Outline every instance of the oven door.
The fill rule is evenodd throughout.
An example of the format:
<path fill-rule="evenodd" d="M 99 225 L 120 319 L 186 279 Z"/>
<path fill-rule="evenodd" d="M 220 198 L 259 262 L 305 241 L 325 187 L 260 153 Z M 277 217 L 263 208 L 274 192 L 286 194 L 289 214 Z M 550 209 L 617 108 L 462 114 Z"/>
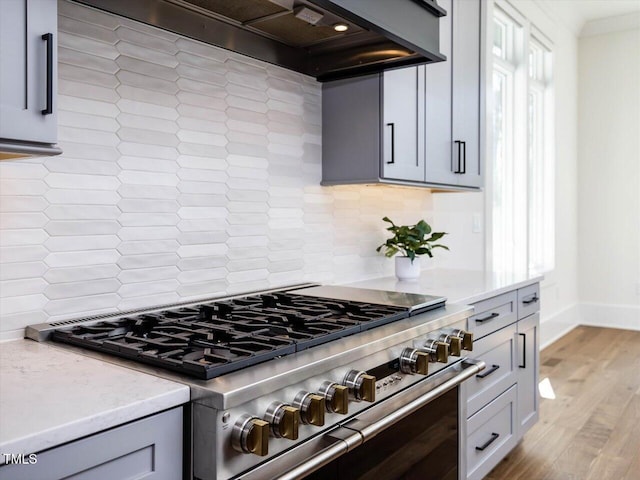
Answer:
<path fill-rule="evenodd" d="M 392 480 L 404 479 L 437 480 L 458 478 L 458 385 L 485 368 L 484 362 L 464 359 L 358 414 L 331 431 L 303 444 L 239 477 L 246 480 L 270 478 L 286 480 L 301 479 L 361 479 Z"/>

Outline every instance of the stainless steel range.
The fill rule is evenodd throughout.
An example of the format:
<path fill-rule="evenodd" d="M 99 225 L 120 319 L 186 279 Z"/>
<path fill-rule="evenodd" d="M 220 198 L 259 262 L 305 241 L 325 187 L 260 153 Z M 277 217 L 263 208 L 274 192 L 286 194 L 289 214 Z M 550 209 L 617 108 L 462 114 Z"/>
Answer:
<path fill-rule="evenodd" d="M 374 474 L 380 478 L 411 478 L 457 478 L 458 424 L 457 385 L 484 368 L 484 363 L 467 360 L 465 352 L 472 349 L 473 337 L 464 330 L 471 306 L 445 306 L 445 298 L 343 287 L 312 286 L 304 288 L 278 290 L 132 314 L 31 326 L 26 335 L 37 340 L 49 339 L 85 348 L 101 356 L 137 369 L 189 384 L 192 392 L 192 477 L 199 480 L 294 478 L 361 478 Z M 384 460 L 375 452 L 391 446 Z M 393 469 L 384 462 L 395 461 Z"/>

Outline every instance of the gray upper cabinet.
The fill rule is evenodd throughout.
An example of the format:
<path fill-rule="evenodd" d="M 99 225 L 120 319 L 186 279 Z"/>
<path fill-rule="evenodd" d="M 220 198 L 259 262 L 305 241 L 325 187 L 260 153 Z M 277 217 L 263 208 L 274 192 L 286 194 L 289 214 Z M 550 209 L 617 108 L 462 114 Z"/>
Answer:
<path fill-rule="evenodd" d="M 441 52 L 451 60 L 432 65 L 419 67 L 421 74 L 425 76 L 425 151 L 426 161 L 425 178 L 427 182 L 446 185 L 458 185 L 459 177 L 454 173 L 452 153 L 452 28 L 452 10 L 451 0 L 440 0 L 439 5 L 449 12 L 448 16 L 441 20 L 440 37 Z"/>
<path fill-rule="evenodd" d="M 480 136 L 481 114 L 480 104 L 481 78 L 481 2 L 477 0 L 453 0 L 452 17 L 453 23 L 452 82 L 453 86 L 452 99 L 452 137 L 453 143 L 452 166 L 455 173 L 459 178 L 459 184 L 470 187 L 482 187 L 482 182 L 480 158 Z"/>
<path fill-rule="evenodd" d="M 480 159 L 481 85 L 481 0 L 439 0 L 439 5 L 448 11 L 448 16 L 440 18 L 440 48 L 448 61 L 387 71 L 373 75 L 323 84 L 323 184 L 360 183 L 393 183 L 432 187 L 442 189 L 474 189 L 482 187 L 482 175 Z"/>
<path fill-rule="evenodd" d="M 28 154 L 54 154 L 61 152 L 54 145 L 57 141 L 56 93 L 57 89 L 57 4 L 56 0 L 1 0 L 0 5 L 0 158 L 10 158 L 7 153 L 14 152 Z"/>
<path fill-rule="evenodd" d="M 419 74 L 419 70 L 415 67 L 387 71 L 382 74 L 383 100 L 383 130 L 382 143 L 383 149 L 382 162 L 382 177 L 391 180 L 407 180 L 420 182 L 424 181 L 424 174 L 423 129 L 419 129 L 419 123 L 423 118 L 421 97 L 424 93 L 423 80 Z"/>
<path fill-rule="evenodd" d="M 475 188 L 483 187 L 480 158 L 480 136 L 481 114 L 480 106 L 481 76 L 481 3 L 477 0 L 440 0 L 439 4 L 451 14 L 448 20 L 442 23 L 440 44 L 443 52 L 452 61 L 421 68 L 425 70 L 426 82 L 425 109 L 426 119 L 426 182 L 430 183 Z"/>

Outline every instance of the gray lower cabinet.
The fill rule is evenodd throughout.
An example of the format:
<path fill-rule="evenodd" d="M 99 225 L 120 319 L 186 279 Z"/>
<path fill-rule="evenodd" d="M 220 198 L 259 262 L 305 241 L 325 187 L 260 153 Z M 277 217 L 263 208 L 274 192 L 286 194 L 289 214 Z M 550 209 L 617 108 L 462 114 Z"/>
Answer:
<path fill-rule="evenodd" d="M 49 152 L 45 150 L 57 142 L 56 94 L 57 88 L 57 0 L 1 0 L 0 5 L 0 151 L 9 151 L 12 146 L 26 142 L 39 144 L 40 153 L 61 153 L 56 147 Z"/>
<path fill-rule="evenodd" d="M 521 437 L 539 420 L 539 398 L 538 394 L 539 372 L 539 313 L 535 313 L 523 319 L 518 322 L 518 390 L 518 410 L 519 436 Z"/>
<path fill-rule="evenodd" d="M 461 464 L 460 479 L 480 480 L 496 466 L 538 420 L 539 412 L 538 381 L 539 377 L 539 283 L 520 288 L 473 304 L 476 312 L 468 321 L 468 330 L 474 333 L 473 357 L 485 361 L 486 369 L 464 383 L 461 389 Z"/>
<path fill-rule="evenodd" d="M 481 106 L 480 102 L 481 74 L 481 0 L 440 0 L 439 5 L 448 11 L 448 15 L 440 19 L 440 50 L 449 59 L 444 62 L 387 71 L 382 73 L 323 84 L 323 185 L 358 183 L 393 183 L 448 189 L 476 189 L 482 187 L 480 144 Z"/>
<path fill-rule="evenodd" d="M 467 420 L 466 462 L 467 468 L 466 478 L 470 480 L 481 480 L 517 443 L 517 424 L 516 420 L 517 402 L 517 392 L 515 384 L 496 398 Z"/>
<path fill-rule="evenodd" d="M 0 480 L 154 480 L 180 480 L 183 474 L 183 419 L 182 406 L 99 433 L 37 454 L 37 463 L 30 465 L 8 465 L 0 466 Z"/>

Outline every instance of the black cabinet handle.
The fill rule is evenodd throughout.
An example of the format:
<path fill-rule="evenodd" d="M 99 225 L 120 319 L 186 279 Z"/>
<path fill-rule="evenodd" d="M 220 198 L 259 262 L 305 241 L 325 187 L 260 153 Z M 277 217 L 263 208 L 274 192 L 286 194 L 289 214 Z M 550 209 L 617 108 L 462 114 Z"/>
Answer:
<path fill-rule="evenodd" d="M 533 297 L 527 300 L 523 300 L 522 303 L 525 304 L 529 305 L 527 304 L 535 303 L 539 301 L 539 297 L 536 295 L 533 296 Z"/>
<path fill-rule="evenodd" d="M 457 144 L 457 151 L 458 157 L 457 162 L 457 166 L 453 173 L 458 174 L 462 173 L 461 167 L 462 151 L 462 146 L 463 142 L 458 140 L 457 140 L 453 142 Z"/>
<path fill-rule="evenodd" d="M 46 108 L 40 112 L 44 115 L 53 114 L 53 33 L 46 33 L 41 37 L 46 43 Z"/>
<path fill-rule="evenodd" d="M 475 449 L 479 451 L 483 451 L 493 443 L 500 435 L 497 433 L 492 433 L 490 438 L 486 443 L 481 446 L 476 446 Z"/>
<path fill-rule="evenodd" d="M 391 160 L 386 162 L 388 164 L 394 164 L 395 162 L 395 124 L 393 123 L 387 123 L 386 126 L 391 127 Z"/>
<path fill-rule="evenodd" d="M 466 174 L 466 142 L 464 141 L 457 140 L 453 142 L 457 144 L 458 156 L 458 160 L 457 169 L 452 173 L 461 174 Z"/>
<path fill-rule="evenodd" d="M 524 333 L 520 333 L 519 336 L 522 337 L 523 341 L 522 350 L 522 364 L 518 366 L 520 367 L 518 368 L 526 368 L 526 334 Z"/>
<path fill-rule="evenodd" d="M 463 152 L 462 161 L 462 167 L 461 172 L 462 174 L 466 174 L 466 141 L 462 141 Z"/>
<path fill-rule="evenodd" d="M 482 379 L 490 375 L 496 371 L 500 368 L 500 367 L 501 366 L 493 364 L 491 368 L 480 374 L 477 374 L 476 377 Z"/>
<path fill-rule="evenodd" d="M 481 323 L 492 320 L 493 319 L 499 316 L 500 314 L 496 312 L 489 314 L 487 317 L 481 318 L 475 320 L 476 323 Z"/>

